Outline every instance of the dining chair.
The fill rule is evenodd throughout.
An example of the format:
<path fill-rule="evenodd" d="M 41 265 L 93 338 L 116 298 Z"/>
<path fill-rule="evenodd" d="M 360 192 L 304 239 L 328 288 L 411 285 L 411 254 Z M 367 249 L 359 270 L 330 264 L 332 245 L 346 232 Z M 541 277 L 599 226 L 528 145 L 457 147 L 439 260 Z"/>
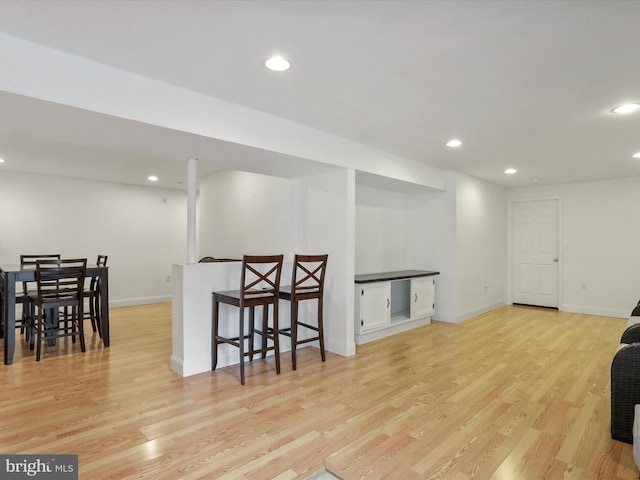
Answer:
<path fill-rule="evenodd" d="M 88 311 L 84 312 L 84 320 L 90 320 L 93 332 L 97 332 L 101 338 L 102 334 L 101 329 L 101 319 L 100 315 L 101 309 L 100 302 L 101 300 L 100 275 L 94 275 L 90 277 L 88 288 L 83 289 L 83 298 L 88 300 Z M 99 267 L 106 267 L 108 256 L 106 255 L 97 255 L 96 265 Z"/>
<path fill-rule="evenodd" d="M 36 278 L 37 290 L 35 294 L 30 294 L 29 299 L 31 306 L 31 316 L 34 320 L 33 326 L 36 337 L 36 361 L 40 361 L 43 341 L 55 340 L 62 337 L 70 336 L 74 339 L 79 336 L 81 351 L 85 352 L 83 321 L 83 293 L 87 259 L 50 259 L 50 260 L 36 260 Z M 71 329 L 56 324 L 59 310 L 64 307 L 70 307 L 72 314 L 65 319 L 71 322 Z"/>
<path fill-rule="evenodd" d="M 34 320 L 30 317 L 31 307 L 29 299 L 31 294 L 34 294 L 36 287 L 35 282 L 22 282 L 22 292 L 16 295 L 16 304 L 20 304 L 22 307 L 22 315 L 20 320 L 16 320 L 16 327 L 20 327 L 20 331 L 25 334 L 25 340 L 30 340 L 29 337 L 32 325 L 29 324 Z M 61 254 L 29 254 L 27 255 L 20 255 L 20 265 L 21 269 L 28 267 L 35 268 L 36 262 L 40 260 L 61 259 Z"/>
<path fill-rule="evenodd" d="M 296 346 L 318 341 L 322 360 L 324 362 L 326 358 L 324 340 L 323 313 L 323 302 L 324 282 L 328 258 L 328 254 L 316 255 L 298 255 L 294 257 L 291 285 L 279 288 L 280 299 L 290 301 L 291 317 L 290 327 L 280 328 L 279 333 L 291 338 L 292 368 L 297 370 L 296 355 Z M 317 322 L 314 326 L 299 319 L 299 302 L 308 300 L 317 300 Z M 312 337 L 299 338 L 299 326 L 315 332 Z"/>
<path fill-rule="evenodd" d="M 254 355 L 260 353 L 264 359 L 268 351 L 274 351 L 276 373 L 280 373 L 279 341 L 278 328 L 278 309 L 280 280 L 283 260 L 283 255 L 260 256 L 250 255 L 244 255 L 242 260 L 240 289 L 229 291 L 216 291 L 212 293 L 213 298 L 212 327 L 212 370 L 216 370 L 218 357 L 218 345 L 225 343 L 233 346 L 239 349 L 240 373 L 241 384 L 245 385 L 245 370 L 244 359 L 247 355 L 252 362 Z M 234 337 L 220 335 L 219 303 L 231 305 L 238 308 L 238 335 Z M 255 310 L 257 306 L 262 306 L 262 328 L 255 328 Z M 260 348 L 254 348 L 254 334 L 260 335 L 262 339 Z M 273 326 L 269 328 L 268 320 L 270 304 L 273 312 Z M 245 309 L 248 309 L 249 317 L 248 333 L 245 333 Z M 245 340 L 248 340 L 248 349 L 245 349 Z M 269 339 L 273 345 L 268 345 Z"/>

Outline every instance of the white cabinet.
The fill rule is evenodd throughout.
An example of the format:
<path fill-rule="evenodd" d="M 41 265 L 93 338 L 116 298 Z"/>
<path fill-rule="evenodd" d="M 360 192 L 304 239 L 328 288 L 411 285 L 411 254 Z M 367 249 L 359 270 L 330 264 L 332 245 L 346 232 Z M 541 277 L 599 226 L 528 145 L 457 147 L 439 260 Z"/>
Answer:
<path fill-rule="evenodd" d="M 390 320 L 390 313 L 391 295 L 389 282 L 383 282 L 379 283 L 371 283 L 356 287 L 356 309 L 360 311 L 358 316 L 360 320 L 359 331 L 364 332 L 381 328 L 388 327 Z"/>
<path fill-rule="evenodd" d="M 431 276 L 427 277 L 420 277 L 411 279 L 411 318 L 419 318 L 433 315 L 434 311 L 435 283 L 435 278 Z"/>
<path fill-rule="evenodd" d="M 375 274 L 356 276 L 355 299 L 355 339 L 357 345 L 386 336 L 430 323 L 434 310 L 435 284 L 435 276 L 439 272 L 408 271 Z"/>

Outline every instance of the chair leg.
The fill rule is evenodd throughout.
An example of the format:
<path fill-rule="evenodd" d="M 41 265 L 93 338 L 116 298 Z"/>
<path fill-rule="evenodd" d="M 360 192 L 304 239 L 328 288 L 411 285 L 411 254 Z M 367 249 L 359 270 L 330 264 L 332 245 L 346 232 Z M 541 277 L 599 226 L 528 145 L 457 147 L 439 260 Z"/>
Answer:
<path fill-rule="evenodd" d="M 217 341 L 218 333 L 218 323 L 219 305 L 217 300 L 214 296 L 213 301 L 213 310 L 212 315 L 213 319 L 212 332 L 212 341 L 211 345 L 212 357 L 212 370 L 215 370 L 217 366 L 218 340 Z"/>
<path fill-rule="evenodd" d="M 36 323 L 35 306 L 32 302 L 29 307 L 30 311 L 30 317 L 28 321 L 29 339 L 29 346 L 31 351 L 33 351 L 35 347 Z"/>
<path fill-rule="evenodd" d="M 101 315 L 100 296 L 100 291 L 98 291 L 95 296 L 94 299 L 95 318 L 96 328 L 100 338 L 102 338 L 102 332 L 101 325 L 102 319 Z"/>
<path fill-rule="evenodd" d="M 277 301 L 273 303 L 273 314 L 274 318 L 273 323 L 273 331 L 274 353 L 275 357 L 276 369 L 277 374 L 280 374 L 280 360 L 279 337 L 278 314 L 278 303 Z M 268 306 L 264 306 L 266 307 L 268 314 Z"/>
<path fill-rule="evenodd" d="M 318 324 L 319 344 L 321 352 L 321 358 L 323 362 L 327 359 L 326 358 L 324 340 L 323 317 L 323 305 L 322 298 L 318 298 L 318 313 L 317 318 Z"/>
<path fill-rule="evenodd" d="M 262 352 L 261 356 L 263 359 L 266 358 L 266 353 L 269 327 L 268 326 L 268 305 L 263 305 L 262 322 L 262 342 L 261 344 L 262 348 Z"/>
<path fill-rule="evenodd" d="M 243 385 L 245 384 L 244 351 L 244 309 L 239 308 L 239 338 L 238 343 L 239 347 L 240 367 L 241 384 Z M 251 333 L 250 337 L 252 338 L 253 334 Z"/>
<path fill-rule="evenodd" d="M 249 333 L 248 345 L 250 356 L 249 354 L 249 359 L 252 363 L 254 355 L 254 344 L 255 322 L 255 307 L 249 307 L 249 329 L 248 327 Z"/>
<path fill-rule="evenodd" d="M 69 320 L 71 317 L 71 329 L 71 333 L 72 343 L 76 343 L 76 335 L 75 331 L 76 329 L 75 322 L 78 315 L 78 307 L 73 306 L 75 307 L 71 307 L 71 316 L 69 317 L 68 307 L 64 307 L 64 314 L 65 334 L 69 334 Z"/>
<path fill-rule="evenodd" d="M 95 298 L 97 298 L 97 295 L 96 297 L 90 296 L 89 299 L 89 318 L 91 318 L 91 328 L 94 332 L 98 331 L 96 323 L 96 311 Z"/>
<path fill-rule="evenodd" d="M 296 353 L 297 343 L 297 336 L 298 306 L 298 302 L 292 299 L 290 303 L 291 315 L 291 345 L 292 361 L 292 365 L 293 371 L 297 369 Z"/>
<path fill-rule="evenodd" d="M 36 336 L 37 334 L 36 343 L 37 341 L 36 350 L 36 361 L 40 361 L 41 357 L 42 339 L 42 331 L 44 327 L 44 321 L 43 312 L 41 308 L 36 319 Z"/>
<path fill-rule="evenodd" d="M 76 315 L 77 329 L 77 335 L 79 335 L 80 340 L 81 352 L 86 352 L 86 348 L 84 336 L 84 313 L 80 313 L 80 309 L 76 309 L 77 317 Z M 75 338 L 75 335 L 72 337 Z"/>

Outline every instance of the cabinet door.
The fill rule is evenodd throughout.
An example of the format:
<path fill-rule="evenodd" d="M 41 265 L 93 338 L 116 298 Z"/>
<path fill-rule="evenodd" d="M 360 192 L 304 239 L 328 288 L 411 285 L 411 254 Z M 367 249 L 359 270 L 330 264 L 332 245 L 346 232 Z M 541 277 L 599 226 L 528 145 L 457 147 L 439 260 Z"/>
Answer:
<path fill-rule="evenodd" d="M 362 285 L 359 286 L 360 298 L 360 331 L 362 332 L 388 326 L 390 321 L 390 286 L 389 282 L 381 282 Z"/>
<path fill-rule="evenodd" d="M 421 318 L 433 315 L 434 311 L 435 281 L 434 277 L 419 277 L 411 280 L 411 319 Z"/>

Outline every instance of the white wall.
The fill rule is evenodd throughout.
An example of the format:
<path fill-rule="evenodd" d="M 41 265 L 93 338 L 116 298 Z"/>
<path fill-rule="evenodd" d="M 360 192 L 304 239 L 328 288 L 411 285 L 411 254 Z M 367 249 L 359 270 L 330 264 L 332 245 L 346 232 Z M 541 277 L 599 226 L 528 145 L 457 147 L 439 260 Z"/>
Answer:
<path fill-rule="evenodd" d="M 409 269 L 408 263 L 408 249 L 406 221 L 410 197 L 408 195 L 360 185 L 356 185 L 356 194 L 355 237 L 356 246 L 355 253 L 355 273 L 360 274 Z"/>
<path fill-rule="evenodd" d="M 292 185 L 291 180 L 245 172 L 228 170 L 209 175 L 200 181 L 199 196 L 199 257 L 210 256 L 221 258 L 242 258 L 243 254 L 261 255 L 283 254 L 291 257 L 293 241 L 290 233 L 293 229 L 291 194 Z"/>
<path fill-rule="evenodd" d="M 325 253 L 329 254 L 325 283 L 324 315 L 326 348 L 330 351 L 347 356 L 355 354 L 353 291 L 354 287 L 355 211 L 355 171 L 348 169 L 338 169 L 329 173 L 307 177 L 296 180 L 292 203 L 296 206 L 296 220 L 295 233 L 291 236 L 297 239 L 294 248 L 296 253 L 320 254 Z"/>
<path fill-rule="evenodd" d="M 640 264 L 640 249 L 637 244 L 640 237 L 640 177 L 544 186 L 509 189 L 508 200 L 559 198 L 561 207 L 560 240 L 560 310 L 626 318 L 640 298 L 638 275 Z M 581 289 L 581 284 L 586 284 L 586 290 Z"/>
<path fill-rule="evenodd" d="M 456 173 L 456 246 L 457 288 L 456 317 L 458 321 L 486 312 L 506 303 L 507 213 L 507 196 L 506 189 L 464 174 Z"/>
<path fill-rule="evenodd" d="M 449 173 L 447 179 L 447 192 L 422 195 L 417 196 L 412 199 L 411 211 L 407 217 L 407 229 L 409 242 L 410 264 L 413 268 L 441 272 L 436 279 L 435 306 L 434 319 L 443 321 L 456 322 L 457 291 L 456 240 L 456 188 L 455 177 L 453 173 Z"/>
<path fill-rule="evenodd" d="M 168 301 L 171 297 L 171 285 L 166 276 L 171 275 L 172 263 L 182 263 L 186 257 L 186 194 L 181 191 L 150 187 L 141 187 L 58 177 L 1 172 L 0 177 L 0 203 L 4 206 L 0 211 L 0 264 L 19 264 L 19 254 L 59 253 L 64 257 L 85 257 L 93 263 L 99 253 L 108 255 L 111 306 L 118 306 Z"/>

